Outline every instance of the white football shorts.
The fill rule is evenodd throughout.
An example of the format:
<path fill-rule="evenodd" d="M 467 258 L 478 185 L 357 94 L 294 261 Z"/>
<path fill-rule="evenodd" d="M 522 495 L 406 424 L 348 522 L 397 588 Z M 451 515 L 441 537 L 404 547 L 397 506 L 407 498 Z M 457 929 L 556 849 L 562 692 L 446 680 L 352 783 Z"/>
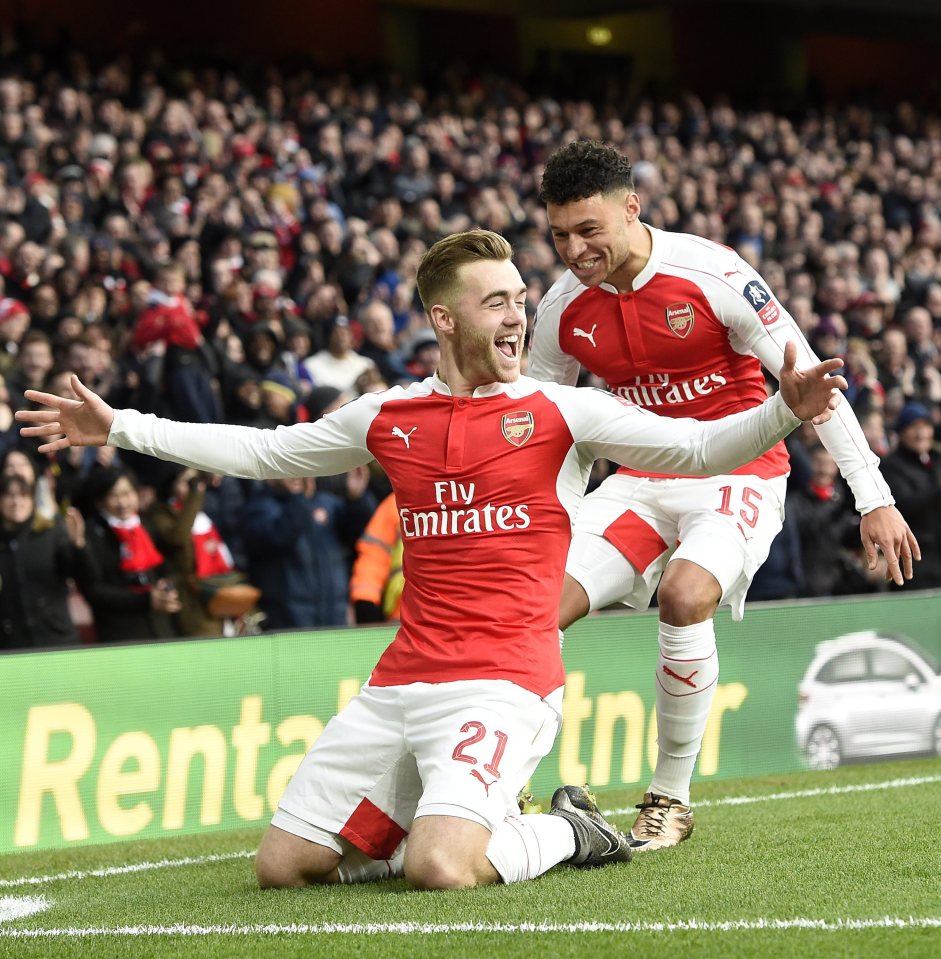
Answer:
<path fill-rule="evenodd" d="M 709 570 L 722 587 L 721 605 L 730 605 L 735 621 L 743 618 L 745 597 L 754 574 L 765 559 L 783 523 L 786 477 L 764 479 L 748 475 L 726 475 L 717 477 L 661 479 L 614 474 L 584 499 L 577 516 L 565 571 L 585 589 L 593 611 L 617 603 L 646 610 L 669 560 L 682 558 Z"/>
<path fill-rule="evenodd" d="M 302 761 L 284 793 L 271 824 L 345 855 L 350 844 L 374 859 L 390 859 L 417 816 L 440 815 L 472 820 L 492 830 L 510 813 L 518 813 L 517 796 L 554 743 L 561 721 L 562 687 L 543 699 L 507 680 L 478 680 L 377 687 L 366 684 L 341 712 L 330 721 Z"/>

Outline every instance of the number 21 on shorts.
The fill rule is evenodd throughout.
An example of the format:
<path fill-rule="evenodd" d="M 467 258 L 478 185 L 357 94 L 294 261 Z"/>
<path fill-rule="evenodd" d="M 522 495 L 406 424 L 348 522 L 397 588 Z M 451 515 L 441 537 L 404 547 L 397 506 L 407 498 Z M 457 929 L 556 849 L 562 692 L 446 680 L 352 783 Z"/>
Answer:
<path fill-rule="evenodd" d="M 457 744 L 452 753 L 452 759 L 475 766 L 478 764 L 479 758 L 466 750 L 481 742 L 489 735 L 483 723 L 476 721 L 468 721 L 461 726 L 460 733 L 472 733 Z M 489 787 L 500 778 L 499 765 L 504 753 L 508 739 L 507 734 L 496 729 L 492 735 L 496 740 L 496 744 L 488 761 L 483 764 L 483 770 L 495 778 L 488 783 L 476 769 L 471 770 L 471 775 L 480 780 L 484 785 L 489 795 Z M 478 755 L 480 750 L 474 750 Z"/>

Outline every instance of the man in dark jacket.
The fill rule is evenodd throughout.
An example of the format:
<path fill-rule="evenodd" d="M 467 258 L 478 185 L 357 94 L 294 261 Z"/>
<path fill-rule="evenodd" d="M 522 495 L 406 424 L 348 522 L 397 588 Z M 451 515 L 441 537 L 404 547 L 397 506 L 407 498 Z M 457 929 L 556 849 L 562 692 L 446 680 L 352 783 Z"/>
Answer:
<path fill-rule="evenodd" d="M 313 479 L 268 480 L 251 495 L 246 504 L 243 521 L 243 535 L 249 566 L 249 580 L 263 591 L 259 606 L 266 615 L 264 626 L 267 631 L 274 630 L 345 625 L 348 621 L 348 594 L 351 551 L 376 507 L 375 497 L 367 490 L 368 470 L 353 470 L 347 485 L 349 499 L 317 489 Z"/>
<path fill-rule="evenodd" d="M 903 407 L 896 424 L 898 448 L 882 461 L 883 473 L 893 492 L 898 507 L 908 519 L 912 530 L 921 544 L 922 559 L 918 567 L 917 582 L 919 587 L 930 588 L 941 586 L 941 455 L 934 442 L 934 428 L 930 410 L 920 403 L 910 402 Z"/>

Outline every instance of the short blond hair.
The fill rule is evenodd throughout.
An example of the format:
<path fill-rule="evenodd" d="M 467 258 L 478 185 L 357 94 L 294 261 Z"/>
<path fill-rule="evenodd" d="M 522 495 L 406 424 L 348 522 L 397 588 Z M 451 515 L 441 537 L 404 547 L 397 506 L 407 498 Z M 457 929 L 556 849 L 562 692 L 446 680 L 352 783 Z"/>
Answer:
<path fill-rule="evenodd" d="M 497 233 L 487 230 L 476 229 L 449 235 L 433 244 L 423 256 L 418 268 L 416 281 L 420 297 L 427 313 L 435 303 L 451 304 L 458 290 L 458 272 L 465 264 L 481 261 L 503 262 L 512 258 L 513 251 L 509 242 Z"/>

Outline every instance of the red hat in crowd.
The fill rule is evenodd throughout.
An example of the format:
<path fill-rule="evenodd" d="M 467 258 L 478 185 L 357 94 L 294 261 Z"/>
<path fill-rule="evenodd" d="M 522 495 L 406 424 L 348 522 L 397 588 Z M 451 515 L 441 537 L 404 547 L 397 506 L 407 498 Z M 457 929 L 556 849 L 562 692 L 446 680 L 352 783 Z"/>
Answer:
<path fill-rule="evenodd" d="M 7 297 L 0 299 L 0 324 L 19 315 L 29 315 L 29 311 L 26 305 L 22 301 Z"/>

